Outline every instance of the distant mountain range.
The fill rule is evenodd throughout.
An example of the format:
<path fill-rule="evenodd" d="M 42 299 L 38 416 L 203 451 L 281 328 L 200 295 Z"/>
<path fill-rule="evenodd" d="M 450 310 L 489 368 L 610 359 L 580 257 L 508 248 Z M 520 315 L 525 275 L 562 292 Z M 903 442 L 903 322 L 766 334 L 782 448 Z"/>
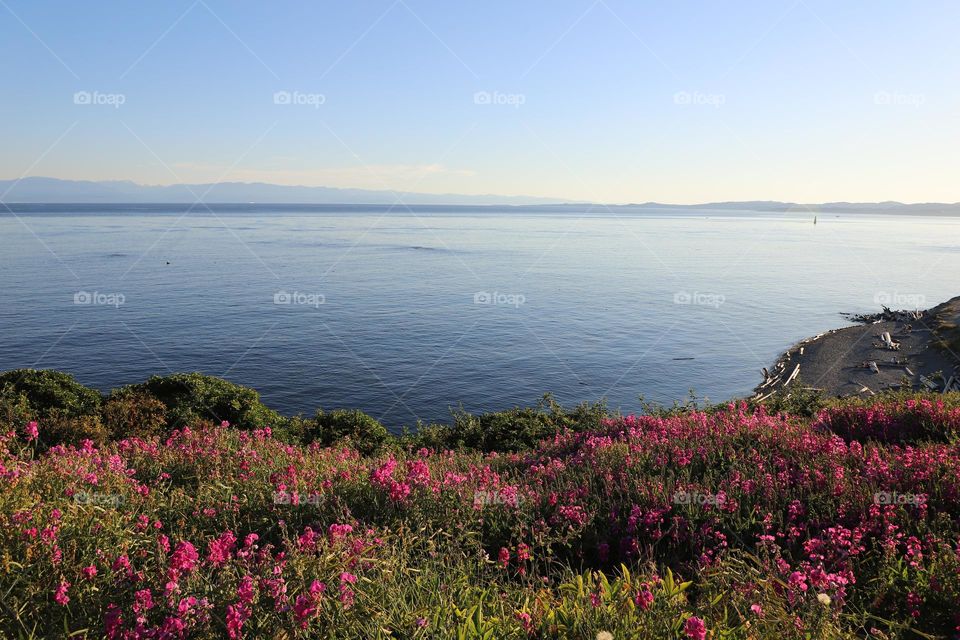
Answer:
<path fill-rule="evenodd" d="M 565 208 L 581 208 L 588 206 L 599 212 L 608 209 L 698 209 L 770 212 L 849 213 L 883 213 L 945 215 L 960 215 L 960 203 L 918 203 L 908 204 L 896 202 L 862 203 L 840 202 L 806 204 L 772 201 L 721 202 L 692 205 L 665 204 L 653 202 L 611 205 L 594 204 L 549 198 L 516 196 L 439 194 L 282 185 L 263 183 L 228 182 L 209 184 L 143 185 L 129 181 L 80 181 L 43 177 L 29 177 L 18 180 L 0 180 L 0 202 L 8 203 L 79 204 L 98 204 L 195 203 L 219 204 L 388 205 L 398 204 L 398 197 L 404 205 L 441 205 L 474 206 L 504 205 L 524 207 Z"/>
<path fill-rule="evenodd" d="M 322 187 L 294 186 L 260 183 L 227 182 L 210 184 L 143 185 L 130 181 L 79 181 L 42 177 L 28 177 L 20 180 L 0 180 L 0 201 L 11 203 L 193 203 L 199 201 L 207 203 L 314 204 L 368 204 L 391 205 L 399 199 L 405 204 L 493 205 L 498 204 L 531 205 L 563 204 L 566 200 L 516 196 L 436 194 Z"/>

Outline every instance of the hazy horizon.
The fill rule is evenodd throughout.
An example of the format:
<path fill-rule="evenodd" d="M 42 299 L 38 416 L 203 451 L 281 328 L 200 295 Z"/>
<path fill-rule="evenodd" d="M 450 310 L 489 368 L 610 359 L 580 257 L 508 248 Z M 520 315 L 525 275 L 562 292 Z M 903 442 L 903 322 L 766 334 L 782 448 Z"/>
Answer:
<path fill-rule="evenodd" d="M 114 1 L 89 6 L 9 0 L 0 6 L 3 61 L 10 97 L 0 107 L 7 149 L 0 159 L 2 176 L 51 176 L 71 180 L 128 180 L 144 184 L 250 182 L 405 192 L 545 198 L 577 202 L 686 204 L 767 200 L 790 202 L 957 202 L 956 169 L 957 46 L 952 34 L 960 5 L 851 2 L 841 6 L 810 0 L 717 6 L 704 2 L 674 6 L 597 0 L 517 6 L 497 3 L 455 8 L 436 1 L 399 0 L 330 6 L 302 5 L 278 13 L 274 7 L 201 0 L 133 7 Z"/>
<path fill-rule="evenodd" d="M 857 202 L 846 200 L 817 203 L 800 203 L 778 200 L 752 200 L 687 203 L 655 202 L 593 202 L 529 196 L 505 196 L 497 194 L 435 194 L 419 192 L 405 192 L 252 182 L 142 184 L 127 180 L 75 181 L 46 176 L 34 176 L 16 179 L 0 179 L 0 203 L 7 205 L 78 204 L 95 205 L 155 204 L 159 205 L 197 203 L 229 205 L 243 204 L 274 205 L 375 206 L 530 207 L 639 207 L 698 208 L 743 206 L 744 211 L 756 206 L 760 210 L 808 210 L 815 214 L 815 208 L 830 210 L 847 208 L 867 212 L 873 207 L 880 211 L 915 212 L 933 211 L 944 213 L 960 207 L 960 203 L 934 202 Z"/>

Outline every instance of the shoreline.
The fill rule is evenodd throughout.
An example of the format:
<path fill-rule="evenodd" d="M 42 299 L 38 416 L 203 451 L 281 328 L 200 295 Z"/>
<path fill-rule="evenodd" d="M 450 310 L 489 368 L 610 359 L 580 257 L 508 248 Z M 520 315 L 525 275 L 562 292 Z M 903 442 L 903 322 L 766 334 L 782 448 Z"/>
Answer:
<path fill-rule="evenodd" d="M 892 311 L 886 307 L 878 314 L 849 316 L 856 324 L 831 330 L 803 340 L 793 345 L 780 356 L 770 370 L 763 369 L 764 381 L 754 388 L 751 400 L 762 401 L 780 394 L 790 395 L 794 390 L 816 391 L 830 396 L 859 396 L 894 390 L 924 390 L 933 392 L 960 391 L 960 295 L 925 311 Z"/>

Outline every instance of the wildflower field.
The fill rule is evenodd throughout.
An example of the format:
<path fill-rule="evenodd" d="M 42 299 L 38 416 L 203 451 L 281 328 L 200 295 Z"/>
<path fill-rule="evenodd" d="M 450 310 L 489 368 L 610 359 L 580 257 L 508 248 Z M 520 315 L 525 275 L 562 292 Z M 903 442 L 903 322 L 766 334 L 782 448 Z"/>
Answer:
<path fill-rule="evenodd" d="M 232 420 L 214 420 L 197 405 L 191 415 L 171 395 L 139 388 L 83 404 L 84 393 L 60 382 L 53 401 L 47 384 L 24 385 L 17 380 L 3 386 L 0 434 L 0 636 L 11 638 L 598 638 L 956 638 L 960 632 L 960 397 L 901 395 L 823 404 L 799 415 L 743 404 L 629 416 L 542 408 L 458 419 L 452 426 L 426 426 L 417 434 L 386 436 L 369 416 L 353 412 L 290 421 L 228 401 Z"/>

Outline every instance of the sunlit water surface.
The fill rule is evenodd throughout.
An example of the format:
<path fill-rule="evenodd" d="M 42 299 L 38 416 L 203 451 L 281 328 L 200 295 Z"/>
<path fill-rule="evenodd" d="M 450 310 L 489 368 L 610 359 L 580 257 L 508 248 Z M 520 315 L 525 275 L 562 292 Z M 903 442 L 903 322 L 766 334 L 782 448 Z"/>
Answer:
<path fill-rule="evenodd" d="M 189 211 L 183 206 L 21 206 L 0 215 L 0 369 L 30 367 L 62 369 L 101 391 L 171 371 L 205 371 L 258 389 L 267 404 L 287 414 L 340 407 L 361 408 L 392 427 L 448 419 L 450 406 L 477 412 L 531 404 L 549 390 L 564 404 L 604 398 L 613 409 L 637 410 L 639 397 L 666 403 L 686 398 L 690 389 L 715 401 L 748 393 L 780 352 L 799 339 L 845 323 L 839 313 L 872 311 L 889 298 L 897 306 L 932 306 L 959 293 L 960 219 L 823 213 L 814 226 L 811 215 L 700 210 L 639 212 L 436 209 L 415 212 L 326 207 L 224 206 Z"/>

